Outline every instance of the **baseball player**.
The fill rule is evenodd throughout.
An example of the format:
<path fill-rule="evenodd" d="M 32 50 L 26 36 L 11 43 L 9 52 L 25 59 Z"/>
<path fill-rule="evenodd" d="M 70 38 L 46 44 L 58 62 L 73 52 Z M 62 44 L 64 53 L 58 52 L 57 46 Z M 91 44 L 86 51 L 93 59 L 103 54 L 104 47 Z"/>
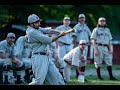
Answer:
<path fill-rule="evenodd" d="M 70 70 L 71 66 L 75 66 L 78 71 L 79 74 L 84 74 L 85 70 L 85 68 L 86 62 L 85 64 L 86 60 L 86 48 L 85 50 L 86 45 L 86 41 L 84 40 L 80 40 L 79 45 L 66 54 L 63 59 L 64 59 L 65 63 L 64 71 L 65 75 L 64 78 L 66 82 L 69 82 L 70 80 L 70 72 L 71 74 Z"/>
<path fill-rule="evenodd" d="M 28 84 L 31 85 L 42 85 L 44 83 L 45 79 L 48 81 L 50 85 L 65 85 L 64 80 L 62 76 L 57 69 L 55 65 L 52 61 L 51 59 L 50 61 L 48 54 L 47 56 L 48 46 L 49 44 L 55 41 L 62 36 L 63 36 L 67 33 L 54 29 L 56 30 L 52 29 L 39 27 L 41 26 L 40 25 L 41 19 L 35 14 L 30 14 L 32 15 L 28 16 L 28 21 L 29 25 L 26 32 L 28 39 L 29 42 L 31 46 L 32 50 L 32 58 L 31 56 L 32 67 L 33 75 L 34 73 L 35 77 L 31 83 Z M 60 34 L 58 35 L 53 38 L 50 37 L 44 34 L 50 34 L 48 33 L 52 34 L 56 33 Z"/>
<path fill-rule="evenodd" d="M 112 71 L 112 59 L 113 55 L 112 57 L 113 51 L 113 47 L 111 42 L 112 38 L 111 33 L 109 29 L 108 27 L 107 29 L 106 23 L 106 19 L 104 17 L 100 17 L 98 20 L 98 23 L 96 28 L 94 28 L 94 29 L 91 36 L 92 43 L 94 47 L 94 62 L 96 69 L 97 75 L 99 80 L 103 80 L 102 76 L 101 78 L 100 68 L 102 64 L 103 60 L 105 60 L 103 61 L 107 64 L 107 68 L 110 78 L 110 80 L 118 80 L 113 76 Z"/>
<path fill-rule="evenodd" d="M 9 83 L 14 84 L 13 79 L 13 68 L 12 67 L 14 63 L 15 68 L 19 68 L 22 67 L 23 63 L 19 60 L 15 58 L 14 51 L 14 45 L 15 39 L 16 37 L 14 33 L 11 32 L 7 34 L 7 38 L 4 40 L 0 42 L 0 65 L 4 66 L 3 67 L 3 83 L 6 84 L 11 84 Z"/>
<path fill-rule="evenodd" d="M 90 40 L 91 32 L 89 28 L 85 22 L 86 20 L 86 18 L 84 14 L 79 14 L 78 19 L 79 20 L 78 25 L 77 23 L 74 27 L 75 31 L 75 34 L 73 36 L 73 41 L 77 41 L 73 43 L 76 45 L 73 46 L 76 46 L 78 45 L 80 40 L 86 40 L 87 44 L 86 49 L 85 47 L 87 54 L 86 52 L 86 56 L 87 58 L 88 50 L 88 45 L 90 44 Z M 78 77 L 78 73 L 76 71 L 76 73 Z M 77 45 L 75 44 L 77 43 Z M 77 40 L 74 40 L 75 39 Z"/>
<path fill-rule="evenodd" d="M 29 73 L 31 69 L 31 52 L 30 45 L 29 45 L 27 36 L 25 35 L 26 36 L 21 36 L 16 40 L 15 47 L 15 51 L 16 49 L 15 54 L 16 58 L 20 59 L 23 63 L 25 66 L 25 73 L 24 73 L 26 81 L 29 82 L 30 80 L 30 73 Z M 21 77 L 22 78 L 24 78 L 23 74 Z"/>
<path fill-rule="evenodd" d="M 64 62 L 63 58 L 65 54 L 69 52 L 72 48 L 72 34 L 70 33 L 62 37 L 57 40 L 58 50 L 58 57 L 62 60 L 61 63 L 63 65 L 61 65 L 63 68 L 64 70 Z M 63 21 L 63 25 L 61 25 L 55 28 L 58 30 L 62 31 L 66 31 L 72 28 L 69 26 L 71 22 L 69 17 L 64 17 Z M 64 75 L 62 74 L 63 70 L 62 69 L 61 72 L 62 70 L 61 74 Z"/>

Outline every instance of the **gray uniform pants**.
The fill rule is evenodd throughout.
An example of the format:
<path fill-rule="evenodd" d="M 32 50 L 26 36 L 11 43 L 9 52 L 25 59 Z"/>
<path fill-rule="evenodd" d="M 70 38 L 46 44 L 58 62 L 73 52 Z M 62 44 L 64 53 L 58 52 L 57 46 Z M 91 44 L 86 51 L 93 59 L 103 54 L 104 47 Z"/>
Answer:
<path fill-rule="evenodd" d="M 64 81 L 63 77 L 61 75 L 55 65 L 52 61 L 52 60 L 49 59 L 47 55 L 34 54 L 34 56 L 33 54 L 31 59 L 32 63 L 32 67 L 33 73 L 35 76 L 34 82 L 31 84 L 28 85 L 42 85 L 44 83 L 45 79 L 49 82 L 50 85 L 64 85 L 65 84 Z"/>

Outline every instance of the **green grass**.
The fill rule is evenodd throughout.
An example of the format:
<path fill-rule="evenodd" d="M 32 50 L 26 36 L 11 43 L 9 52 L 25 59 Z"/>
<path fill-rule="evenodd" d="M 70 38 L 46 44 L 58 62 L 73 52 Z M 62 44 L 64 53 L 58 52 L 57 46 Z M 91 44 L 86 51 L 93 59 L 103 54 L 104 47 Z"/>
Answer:
<path fill-rule="evenodd" d="M 87 64 L 86 67 L 86 69 L 95 69 L 95 65 L 93 64 Z M 120 65 L 112 65 L 112 69 L 115 70 L 120 70 Z M 107 65 L 103 64 L 101 68 L 104 69 L 106 69 Z"/>
<path fill-rule="evenodd" d="M 95 76 L 86 76 L 87 82 L 83 83 L 78 82 L 78 81 L 75 77 L 71 77 L 71 81 L 65 85 L 120 85 L 120 81 L 117 81 L 109 80 L 109 77 L 107 76 L 103 76 L 104 80 L 97 80 L 97 77 Z M 120 76 L 119 76 L 115 78 L 119 79 L 117 80 L 120 80 Z"/>
<path fill-rule="evenodd" d="M 120 85 L 120 74 L 119 76 L 115 76 L 119 81 L 115 81 L 109 80 L 109 75 L 104 75 L 102 76 L 104 80 L 97 80 L 97 76 L 91 75 L 93 76 L 88 76 L 84 77 L 88 80 L 88 82 L 82 83 L 78 82 L 77 78 L 74 76 L 75 77 L 71 77 L 71 81 L 65 85 Z M 86 70 L 92 69 L 96 69 L 95 68 L 94 64 L 87 64 L 86 66 Z M 120 65 L 113 65 L 112 68 L 114 70 L 120 70 Z M 102 69 L 103 69 L 107 70 L 106 66 L 107 68 L 107 65 L 103 64 L 101 68 Z M 76 68 L 72 67 L 71 70 L 72 68 L 72 70 Z"/>

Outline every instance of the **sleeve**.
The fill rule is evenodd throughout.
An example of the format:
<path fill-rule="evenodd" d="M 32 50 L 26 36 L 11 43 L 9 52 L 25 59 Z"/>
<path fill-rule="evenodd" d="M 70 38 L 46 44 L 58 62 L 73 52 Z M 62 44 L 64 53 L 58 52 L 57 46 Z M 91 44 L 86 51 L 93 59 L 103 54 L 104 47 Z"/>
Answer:
<path fill-rule="evenodd" d="M 11 58 L 14 58 L 15 56 L 15 44 L 12 48 Z"/>
<path fill-rule="evenodd" d="M 15 44 L 15 55 L 19 55 L 20 54 L 21 55 L 24 48 L 24 43 L 23 38 L 18 38 Z"/>
<path fill-rule="evenodd" d="M 59 26 L 54 29 L 58 30 L 61 30 L 60 26 Z"/>
<path fill-rule="evenodd" d="M 110 41 L 112 40 L 112 36 L 110 30 L 108 28 L 109 33 L 109 37 Z"/>
<path fill-rule="evenodd" d="M 1 43 L 0 44 L 0 52 L 5 53 L 6 49 L 5 45 Z"/>
<path fill-rule="evenodd" d="M 88 29 L 87 28 L 88 32 L 88 36 L 90 37 L 91 36 L 91 32 L 89 28 L 90 27 L 87 27 Z"/>
<path fill-rule="evenodd" d="M 72 65 L 77 66 L 79 66 L 79 60 L 80 62 L 79 58 L 80 54 L 79 56 L 79 52 L 75 51 L 73 54 L 72 61 Z"/>
<path fill-rule="evenodd" d="M 76 34 L 77 32 L 77 26 L 76 24 L 73 28 L 75 31 Z"/>
<path fill-rule="evenodd" d="M 40 32 L 41 31 L 45 34 L 46 34 L 50 33 L 52 29 L 50 28 L 40 28 Z"/>
<path fill-rule="evenodd" d="M 92 32 L 90 39 L 92 39 L 96 40 L 97 34 L 97 29 L 95 28 Z"/>
<path fill-rule="evenodd" d="M 45 35 L 41 33 L 38 31 L 33 31 L 35 32 L 31 32 L 30 35 L 33 39 L 34 37 L 34 41 L 35 39 L 38 43 L 39 42 L 43 43 L 48 44 L 52 43 L 52 38 L 47 36 L 48 35 Z"/>

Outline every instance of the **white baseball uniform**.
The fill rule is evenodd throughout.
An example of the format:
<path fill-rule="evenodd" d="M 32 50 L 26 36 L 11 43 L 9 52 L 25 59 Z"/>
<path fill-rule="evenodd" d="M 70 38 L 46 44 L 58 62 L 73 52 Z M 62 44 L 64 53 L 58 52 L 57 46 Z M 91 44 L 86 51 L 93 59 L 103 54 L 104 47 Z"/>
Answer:
<path fill-rule="evenodd" d="M 25 69 L 30 68 L 31 68 L 31 60 L 30 56 L 31 52 L 30 46 L 27 39 L 27 36 L 21 36 L 16 40 L 15 47 L 15 56 L 18 57 L 16 56 L 21 55 L 21 58 L 19 58 L 25 65 Z"/>
<path fill-rule="evenodd" d="M 30 42 L 32 50 L 32 55 L 31 59 L 32 63 L 32 69 L 35 76 L 35 78 L 32 84 L 33 85 L 42 85 L 44 83 L 45 79 L 52 85 L 63 85 L 65 84 L 64 81 L 63 77 L 61 75 L 57 69 L 55 65 L 52 61 L 53 60 L 50 60 L 48 55 L 46 54 L 48 49 L 48 46 L 51 42 L 52 44 L 52 38 L 51 38 L 46 35 L 43 34 L 49 33 L 51 29 L 41 28 L 40 26 L 39 30 L 37 29 L 31 28 L 33 27 L 28 26 L 26 33 L 28 38 L 29 43 Z"/>
<path fill-rule="evenodd" d="M 71 66 L 74 66 L 81 67 L 86 65 L 86 63 L 81 62 L 81 59 L 83 56 L 85 61 L 86 59 L 86 50 L 84 50 L 82 51 L 79 47 L 78 45 L 77 47 L 73 49 L 64 56 L 64 58 L 63 58 L 66 63 L 64 70 L 65 76 L 64 75 L 65 81 L 69 82 L 70 80 L 70 70 Z"/>
<path fill-rule="evenodd" d="M 0 52 L 8 54 L 8 57 L 6 59 L 0 58 L 0 63 L 5 65 L 9 65 L 7 64 L 12 65 L 12 63 L 10 59 L 11 58 L 15 56 L 14 51 L 14 44 L 10 45 L 8 44 L 7 40 L 4 40 L 0 42 Z M 20 67 L 24 64 L 19 60 L 18 59 L 19 64 L 14 66 L 19 67 Z"/>
<path fill-rule="evenodd" d="M 58 57 L 62 59 L 60 60 L 63 60 L 64 55 L 69 52 L 72 48 L 72 34 L 70 33 L 64 36 L 59 38 L 60 39 L 56 40 L 64 45 L 58 45 Z M 55 28 L 58 30 L 65 31 L 72 29 L 71 28 L 70 26 L 61 25 Z M 63 65 L 62 65 L 64 68 L 64 62 L 63 61 L 60 62 L 63 62 Z"/>
<path fill-rule="evenodd" d="M 94 39 L 95 40 L 97 44 L 108 45 L 109 43 L 112 39 L 112 37 L 109 29 L 107 28 L 96 27 L 96 29 L 95 27 L 92 33 L 91 38 L 92 39 Z M 94 62 L 96 67 L 101 66 L 103 59 L 107 65 L 110 66 L 112 65 L 112 56 L 113 55 L 109 54 L 109 50 L 107 46 L 102 46 L 98 45 L 96 46 L 99 54 L 97 55 L 98 56 L 94 55 Z"/>
<path fill-rule="evenodd" d="M 75 32 L 75 34 L 77 38 L 77 42 L 78 44 L 80 40 L 86 40 L 87 43 L 91 42 L 89 40 L 90 35 L 91 37 L 91 32 L 88 26 L 87 25 L 87 24 L 82 25 L 79 23 L 74 26 Z M 88 46 L 86 46 L 86 52 L 87 50 L 86 56 L 87 58 L 88 50 Z"/>

